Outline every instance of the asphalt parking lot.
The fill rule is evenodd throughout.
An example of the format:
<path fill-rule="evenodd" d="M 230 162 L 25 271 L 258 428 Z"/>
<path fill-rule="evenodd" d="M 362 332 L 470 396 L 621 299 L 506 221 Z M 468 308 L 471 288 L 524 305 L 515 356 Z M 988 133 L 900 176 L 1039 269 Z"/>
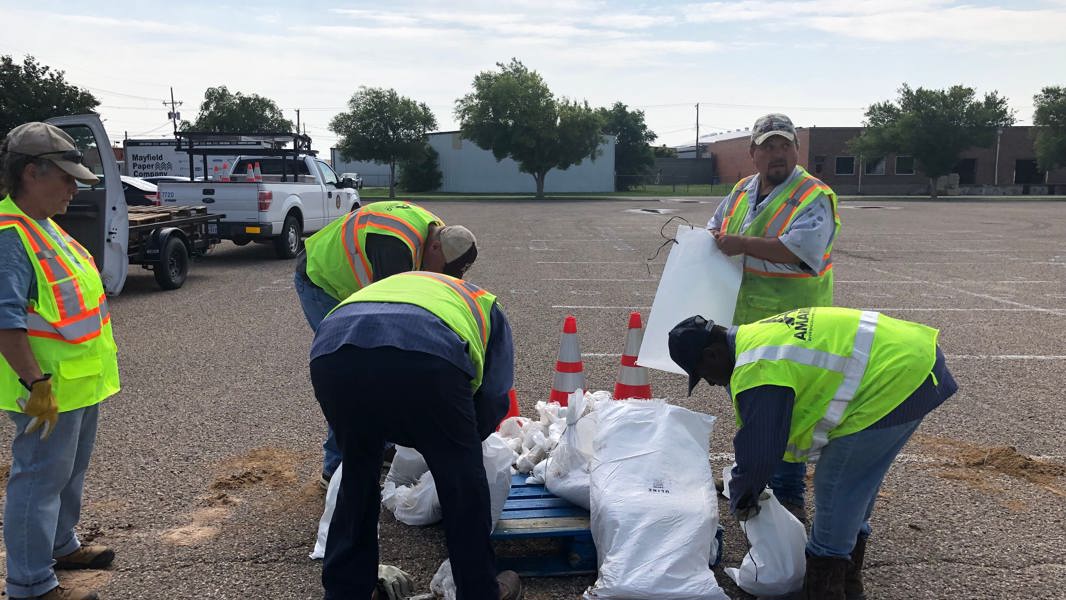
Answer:
<path fill-rule="evenodd" d="M 878 599 L 946 598 L 1001 599 L 1061 598 L 1066 584 L 1066 478 L 1026 458 L 1066 465 L 1066 346 L 1061 342 L 1066 304 L 1066 206 L 1060 202 L 875 201 L 856 199 L 842 203 L 843 230 L 835 252 L 837 304 L 872 309 L 941 328 L 940 342 L 962 390 L 924 423 L 887 478 L 873 520 L 874 533 L 867 554 L 868 595 Z M 124 293 L 111 301 L 124 390 L 105 404 L 85 497 L 82 532 L 119 552 L 113 570 L 62 576 L 96 586 L 105 598 L 321 598 L 320 564 L 308 559 L 324 497 L 317 483 L 324 422 L 312 395 L 307 369 L 310 334 L 292 287 L 292 261 L 277 261 L 268 246 L 223 244 L 193 268 L 183 289 L 161 293 L 148 271 L 132 270 Z M 477 233 L 481 255 L 468 278 L 499 296 L 514 328 L 517 355 L 516 386 L 525 415 L 548 394 L 563 316 L 576 314 L 590 388 L 612 390 L 629 310 L 648 314 L 666 253 L 647 263 L 661 242 L 660 227 L 674 214 L 704 224 L 718 200 L 538 202 L 432 202 L 425 205 L 451 223 L 465 224 Z M 416 575 L 423 592 L 445 554 L 441 530 L 403 526 L 382 512 L 381 559 Z M 651 372 L 655 395 L 719 417 L 711 443 L 715 471 L 731 461 L 732 416 L 725 393 L 702 386 L 685 399 L 683 376 Z M 527 599 L 577 597 L 594 580 L 590 577 L 527 580 Z M 723 507 L 727 566 L 738 565 L 747 549 L 742 533 Z M 735 597 L 745 597 L 719 569 L 718 580 Z M 6 480 L 9 438 L 5 436 L 0 455 Z"/>

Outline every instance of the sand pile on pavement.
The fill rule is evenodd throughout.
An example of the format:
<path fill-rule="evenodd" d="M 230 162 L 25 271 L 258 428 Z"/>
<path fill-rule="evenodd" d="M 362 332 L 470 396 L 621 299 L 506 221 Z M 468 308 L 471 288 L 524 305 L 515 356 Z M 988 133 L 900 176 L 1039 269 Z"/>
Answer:
<path fill-rule="evenodd" d="M 1008 446 L 986 448 L 974 448 L 961 451 L 957 457 L 962 466 L 969 468 L 991 469 L 1013 477 L 1025 479 L 1034 483 L 1043 484 L 1051 483 L 1055 478 L 1066 476 L 1066 465 L 1037 460 L 1018 452 L 1016 448 Z"/>
<path fill-rule="evenodd" d="M 236 490 L 262 483 L 274 488 L 289 486 L 296 482 L 296 465 L 298 458 L 294 452 L 268 447 L 253 450 L 245 455 L 231 459 L 223 465 L 223 469 L 227 474 L 220 476 L 212 483 L 211 488 L 215 490 Z"/>

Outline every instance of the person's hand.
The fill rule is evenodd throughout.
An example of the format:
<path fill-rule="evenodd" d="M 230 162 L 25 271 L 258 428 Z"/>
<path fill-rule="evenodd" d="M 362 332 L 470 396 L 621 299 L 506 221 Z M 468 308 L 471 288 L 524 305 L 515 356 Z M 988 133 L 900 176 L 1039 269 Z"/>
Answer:
<path fill-rule="evenodd" d="M 32 418 L 24 433 L 29 434 L 41 429 L 41 439 L 45 440 L 49 437 L 54 429 L 58 419 L 58 406 L 52 390 L 50 379 L 39 380 L 32 385 L 29 399 L 18 399 L 17 401 L 23 413 Z"/>
<path fill-rule="evenodd" d="M 758 501 L 749 496 L 741 500 L 734 514 L 739 521 L 743 522 L 758 515 L 761 509 L 761 502 L 769 499 L 769 493 L 764 490 L 759 496 Z"/>
<path fill-rule="evenodd" d="M 728 256 L 744 254 L 744 236 L 724 234 L 720 234 L 715 237 L 717 245 L 720 251 Z"/>
<path fill-rule="evenodd" d="M 378 587 L 380 591 L 384 593 L 388 600 L 403 600 L 412 595 L 415 590 L 413 577 L 409 574 L 395 566 L 379 564 L 378 569 Z"/>

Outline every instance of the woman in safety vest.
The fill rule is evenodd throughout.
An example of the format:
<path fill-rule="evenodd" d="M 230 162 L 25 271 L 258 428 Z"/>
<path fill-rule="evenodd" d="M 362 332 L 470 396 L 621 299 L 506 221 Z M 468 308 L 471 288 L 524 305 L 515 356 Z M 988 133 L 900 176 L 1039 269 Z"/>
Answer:
<path fill-rule="evenodd" d="M 857 600 L 864 597 L 861 574 L 870 517 L 879 488 L 890 465 L 925 416 L 958 390 L 937 343 L 938 331 L 921 324 L 899 320 L 871 311 L 827 307 L 797 309 L 727 330 L 696 315 L 678 324 L 669 334 L 670 357 L 689 374 L 689 394 L 701 378 L 713 385 L 728 386 L 739 426 L 734 442 L 736 464 L 730 482 L 730 510 L 742 521 L 758 515 L 762 493 L 780 459 L 796 463 L 815 462 L 815 518 L 806 550 L 807 562 L 804 586 L 808 599 Z"/>

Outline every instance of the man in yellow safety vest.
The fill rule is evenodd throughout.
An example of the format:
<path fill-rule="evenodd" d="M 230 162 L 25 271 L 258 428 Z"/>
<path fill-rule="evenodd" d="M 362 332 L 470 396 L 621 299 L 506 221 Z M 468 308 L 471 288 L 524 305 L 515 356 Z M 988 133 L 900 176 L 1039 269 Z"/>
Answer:
<path fill-rule="evenodd" d="M 791 121 L 786 115 L 774 113 L 759 118 L 753 126 L 749 152 L 758 173 L 740 180 L 720 205 L 708 224 L 720 250 L 727 255 L 744 255 L 744 271 L 733 320 L 734 324 L 746 324 L 793 308 L 833 305 L 832 247 L 840 228 L 836 195 L 829 187 L 799 166 L 799 138 Z M 782 462 L 770 484 L 780 500 L 796 517 L 806 524 L 804 502 L 806 466 Z"/>
<path fill-rule="evenodd" d="M 10 475 L 7 482 L 3 537 L 7 550 L 7 597 L 55 600 L 91 600 L 98 597 L 93 591 L 60 586 L 53 569 L 105 569 L 114 559 L 114 551 L 102 545 L 81 545 L 75 531 L 80 515 L 83 485 L 97 431 L 99 403 L 120 390 L 117 356 L 103 283 L 90 254 L 51 219 L 65 212 L 77 189 L 77 182 L 98 183 L 98 177 L 83 164 L 84 157 L 68 134 L 51 125 L 33 121 L 10 130 L 0 149 L 0 183 L 4 196 L 0 204 L 0 407 L 15 424 Z"/>
<path fill-rule="evenodd" d="M 791 463 L 815 462 L 815 514 L 808 543 L 804 589 L 808 600 L 861 600 L 864 596 L 861 573 L 872 510 L 883 480 L 892 462 L 925 416 L 958 390 L 937 343 L 938 331 L 924 325 L 895 319 L 876 312 L 834 307 L 800 308 L 749 324 L 727 329 L 696 315 L 680 323 L 669 334 L 670 357 L 689 374 L 689 393 L 702 378 L 712 385 L 728 386 L 739 428 L 734 439 L 735 461 L 730 482 L 730 510 L 743 521 L 759 513 L 761 495 L 781 458 Z"/>
<path fill-rule="evenodd" d="M 402 201 L 380 201 L 363 207 L 341 219 L 337 219 L 306 241 L 304 254 L 299 257 L 295 271 L 294 284 L 305 316 L 313 331 L 317 329 L 323 318 L 343 300 L 361 288 L 395 274 L 418 269 L 461 277 L 477 258 L 476 238 L 468 229 L 462 226 L 446 226 L 440 218 L 420 206 Z M 321 484 L 325 488 L 341 459 L 333 431 L 329 430 L 323 446 L 324 453 Z"/>

